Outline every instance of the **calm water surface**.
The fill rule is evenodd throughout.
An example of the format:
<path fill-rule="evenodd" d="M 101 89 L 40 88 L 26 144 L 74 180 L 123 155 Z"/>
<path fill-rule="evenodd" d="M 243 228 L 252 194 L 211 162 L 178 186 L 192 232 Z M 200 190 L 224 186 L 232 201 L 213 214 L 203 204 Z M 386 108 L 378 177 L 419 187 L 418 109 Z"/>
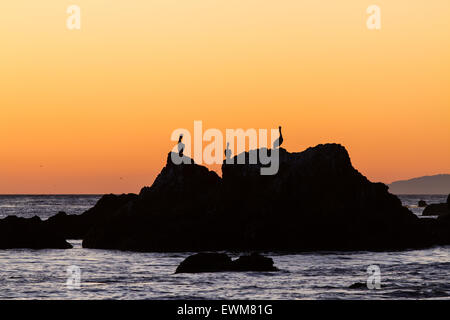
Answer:
<path fill-rule="evenodd" d="M 71 241 L 75 249 L 65 250 L 0 250 L 0 299 L 375 299 L 433 299 L 450 298 L 450 247 L 436 247 L 424 250 L 376 253 L 370 252 L 324 252 L 286 255 L 268 252 L 281 272 L 274 273 L 228 273 L 174 274 L 176 267 L 190 253 L 138 253 L 107 250 L 83 249 L 79 240 Z M 95 204 L 100 196 L 0 196 L 0 217 L 13 214 L 27 217 L 37 215 L 45 219 L 61 210 L 74 215 L 81 213 Z M 377 264 L 381 271 L 381 290 L 349 289 L 350 285 L 357 282 L 365 283 L 368 277 L 367 266 Z M 422 199 L 430 203 L 444 202 L 446 196 L 419 196 L 400 196 L 405 205 L 409 206 L 414 213 L 420 215 L 422 210 L 415 205 Z M 80 289 L 69 289 L 66 284 L 69 275 L 66 269 L 71 266 L 78 266 L 81 271 Z"/>

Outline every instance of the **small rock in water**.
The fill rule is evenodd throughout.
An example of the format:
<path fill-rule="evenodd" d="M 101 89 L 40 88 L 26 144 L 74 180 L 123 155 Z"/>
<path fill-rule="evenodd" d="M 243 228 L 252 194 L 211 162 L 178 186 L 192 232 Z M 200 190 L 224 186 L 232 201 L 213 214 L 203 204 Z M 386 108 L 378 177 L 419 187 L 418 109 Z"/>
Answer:
<path fill-rule="evenodd" d="M 211 272 L 217 272 L 229 270 L 231 267 L 232 260 L 228 255 L 221 253 L 199 253 L 190 256 L 180 263 L 180 264 L 177 268 L 175 273 L 188 273 Z"/>
<path fill-rule="evenodd" d="M 242 256 L 235 260 L 233 260 L 227 255 L 223 253 L 199 253 L 190 256 L 180 263 L 175 272 L 176 273 L 190 273 L 213 272 L 229 272 L 259 271 L 263 272 L 270 271 L 279 271 L 273 264 L 273 259 L 254 253 L 248 256 Z"/>
<path fill-rule="evenodd" d="M 349 286 L 350 289 L 367 289 L 367 285 L 366 283 L 356 282 Z"/>
<path fill-rule="evenodd" d="M 427 205 L 426 201 L 422 200 L 421 199 L 418 203 L 418 207 L 426 207 Z"/>
<path fill-rule="evenodd" d="M 273 258 L 265 257 L 256 253 L 254 253 L 248 256 L 242 256 L 232 262 L 232 267 L 234 271 L 279 271 L 274 265 Z"/>

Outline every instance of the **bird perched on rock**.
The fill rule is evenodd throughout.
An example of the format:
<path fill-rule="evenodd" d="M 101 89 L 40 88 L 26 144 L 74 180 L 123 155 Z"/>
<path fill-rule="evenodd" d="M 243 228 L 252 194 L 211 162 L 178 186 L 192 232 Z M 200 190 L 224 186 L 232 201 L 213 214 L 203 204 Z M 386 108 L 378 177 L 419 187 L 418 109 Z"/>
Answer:
<path fill-rule="evenodd" d="M 180 134 L 178 142 L 178 152 L 180 157 L 183 157 L 183 154 L 185 146 L 182 142 L 183 134 Z"/>
<path fill-rule="evenodd" d="M 279 138 L 274 141 L 273 145 L 273 149 L 275 149 L 281 146 L 283 142 L 283 138 L 281 130 L 281 126 L 279 126 Z"/>
<path fill-rule="evenodd" d="M 227 146 L 224 152 L 225 156 L 227 161 L 231 159 L 231 155 L 232 153 L 230 149 L 229 148 L 229 142 L 227 142 Z"/>

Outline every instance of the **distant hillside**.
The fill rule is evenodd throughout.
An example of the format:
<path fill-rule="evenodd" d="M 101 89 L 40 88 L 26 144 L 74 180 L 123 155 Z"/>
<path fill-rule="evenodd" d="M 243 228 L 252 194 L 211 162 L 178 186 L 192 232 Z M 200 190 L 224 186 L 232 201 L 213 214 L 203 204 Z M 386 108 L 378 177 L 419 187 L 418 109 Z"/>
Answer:
<path fill-rule="evenodd" d="M 450 194 L 450 174 L 438 174 L 440 175 L 426 176 L 420 177 L 407 180 L 396 181 L 388 185 L 389 187 L 389 191 L 394 194 Z"/>

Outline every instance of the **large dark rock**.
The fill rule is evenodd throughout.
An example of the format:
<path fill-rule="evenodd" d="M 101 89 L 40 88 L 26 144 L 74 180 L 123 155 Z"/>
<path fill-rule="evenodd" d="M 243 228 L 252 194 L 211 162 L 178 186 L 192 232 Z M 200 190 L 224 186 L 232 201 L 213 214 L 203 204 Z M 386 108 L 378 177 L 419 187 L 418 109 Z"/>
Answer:
<path fill-rule="evenodd" d="M 33 249 L 43 249 L 47 248 L 62 249 L 72 248 L 72 245 L 67 242 L 60 234 L 54 232 L 46 223 L 36 216 L 32 218 L 24 218 L 13 216 L 8 216 L 0 221 L 0 249 L 28 248 Z"/>
<path fill-rule="evenodd" d="M 258 271 L 262 272 L 273 271 L 279 271 L 273 264 L 273 260 L 270 258 L 262 256 L 256 253 L 246 256 L 242 256 L 235 260 L 232 260 L 228 255 L 221 253 L 199 253 L 190 256 L 180 263 L 180 264 L 177 268 L 175 273 L 189 273 L 212 272 L 231 272 Z"/>
<path fill-rule="evenodd" d="M 397 197 L 389 193 L 386 184 L 371 182 L 353 168 L 348 154 L 344 147 L 335 143 L 317 146 L 298 153 L 291 153 L 279 148 L 280 164 L 278 173 L 271 176 L 260 176 L 261 164 L 224 164 L 222 168 L 223 178 L 196 163 L 176 165 L 172 164 L 170 153 L 165 166 L 151 187 L 144 187 L 136 198 L 107 212 L 108 218 L 101 220 L 90 228 L 83 240 L 83 247 L 144 251 L 286 250 L 295 251 L 320 250 L 384 250 L 423 247 L 437 242 L 434 222 L 424 223 L 405 207 Z M 243 154 L 248 161 L 249 152 Z"/>
<path fill-rule="evenodd" d="M 280 148 L 280 167 L 278 173 L 272 176 L 263 176 L 259 174 L 261 165 L 223 165 L 223 182 L 228 201 L 224 204 L 238 227 L 232 228 L 233 238 L 240 238 L 239 242 L 254 248 L 293 250 L 379 250 L 400 248 L 419 245 L 429 240 L 417 233 L 420 229 L 418 218 L 402 205 L 399 199 L 388 192 L 387 186 L 381 183 L 372 183 L 352 167 L 348 152 L 339 144 L 327 144 L 317 146 L 298 153 L 290 153 Z M 246 152 L 246 160 L 250 156 Z"/>
<path fill-rule="evenodd" d="M 391 250 L 423 247 L 435 244 L 450 244 L 448 237 L 450 229 L 446 219 L 420 219 L 402 205 L 398 198 L 388 192 L 388 187 L 381 183 L 373 183 L 353 168 L 348 154 L 343 146 L 336 144 L 324 144 L 293 154 L 280 147 L 279 151 L 279 172 L 274 175 L 260 175 L 261 163 L 248 164 L 251 153 L 268 150 L 256 150 L 242 154 L 247 164 L 222 164 L 222 179 L 213 171 L 192 162 L 175 165 L 169 152 L 166 164 L 151 187 L 144 187 L 138 195 L 104 195 L 95 206 L 81 215 L 68 215 L 62 212 L 42 223 L 49 235 L 57 235 L 66 239 L 83 239 L 83 247 L 143 251 L 167 251 L 272 250 L 295 251 L 324 250 Z M 25 234 L 28 226 L 16 227 L 17 234 Z"/>
<path fill-rule="evenodd" d="M 144 187 L 141 191 L 138 198 L 127 208 L 119 208 L 112 218 L 91 230 L 83 240 L 83 246 L 90 248 L 110 248 L 140 251 L 196 251 L 213 250 L 217 248 L 217 229 L 220 218 L 219 213 L 220 203 L 219 199 L 220 183 L 220 178 L 216 173 L 194 163 L 176 165 L 172 163 L 170 153 L 166 165 L 156 179 L 151 187 Z"/>
<path fill-rule="evenodd" d="M 437 204 L 431 204 L 426 207 L 423 211 L 422 215 L 425 216 L 438 216 L 445 215 L 450 213 L 449 207 L 448 207 L 447 203 L 441 203 Z"/>

